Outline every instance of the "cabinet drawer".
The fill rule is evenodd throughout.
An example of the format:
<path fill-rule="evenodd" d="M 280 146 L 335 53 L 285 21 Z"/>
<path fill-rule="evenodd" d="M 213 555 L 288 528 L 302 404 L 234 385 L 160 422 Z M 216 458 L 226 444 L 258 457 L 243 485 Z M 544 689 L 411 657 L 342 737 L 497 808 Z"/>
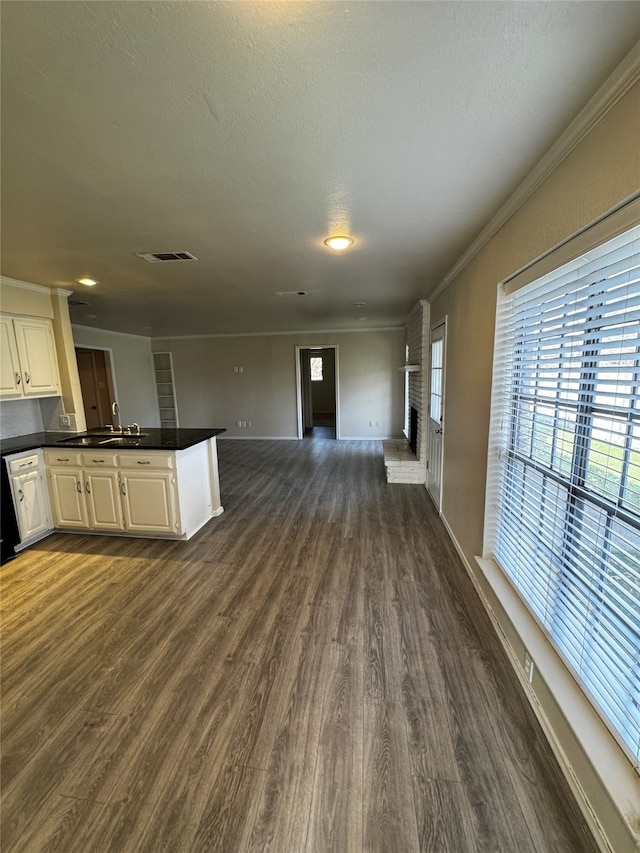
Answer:
<path fill-rule="evenodd" d="M 39 462 L 39 457 L 37 453 L 35 454 L 21 457 L 16 459 L 8 460 L 9 470 L 11 474 L 20 473 L 25 473 L 31 469 L 37 469 Z"/>
<path fill-rule="evenodd" d="M 93 452 L 86 452 L 82 453 L 82 463 L 85 468 L 113 468 L 117 467 L 118 461 L 117 454 L 113 452 L 107 452 L 95 451 Z"/>
<path fill-rule="evenodd" d="M 79 466 L 82 464 L 81 459 L 81 454 L 77 452 L 68 450 L 45 450 L 45 461 L 48 466 L 54 466 L 58 467 L 63 466 Z"/>
<path fill-rule="evenodd" d="M 127 452 L 119 454 L 119 464 L 120 468 L 129 470 L 134 469 L 138 470 L 143 469 L 161 469 L 166 470 L 175 468 L 175 455 L 171 452 L 162 452 L 148 451 L 146 452 Z"/>

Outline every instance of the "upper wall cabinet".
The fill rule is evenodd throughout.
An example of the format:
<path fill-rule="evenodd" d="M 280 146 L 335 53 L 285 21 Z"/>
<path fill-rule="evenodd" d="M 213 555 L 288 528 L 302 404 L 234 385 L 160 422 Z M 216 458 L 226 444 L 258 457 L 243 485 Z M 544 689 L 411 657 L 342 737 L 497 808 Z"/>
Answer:
<path fill-rule="evenodd" d="M 50 320 L 41 318 L 20 317 L 3 315 L 0 319 L 0 398 L 5 399 L 17 399 L 25 397 L 43 397 L 60 395 L 60 383 L 52 324 Z"/>

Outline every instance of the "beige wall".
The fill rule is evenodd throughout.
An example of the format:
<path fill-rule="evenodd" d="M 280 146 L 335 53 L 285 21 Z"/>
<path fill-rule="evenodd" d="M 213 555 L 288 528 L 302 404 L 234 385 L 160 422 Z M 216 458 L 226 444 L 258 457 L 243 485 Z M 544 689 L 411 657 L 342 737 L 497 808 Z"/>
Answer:
<path fill-rule="evenodd" d="M 73 337 L 75 345 L 107 349 L 111 351 L 116 390 L 121 422 L 125 424 L 136 422 L 145 427 L 158 427 L 160 423 L 152 360 L 151 339 L 146 337 L 130 335 L 73 325 Z"/>
<path fill-rule="evenodd" d="M 599 217 L 640 188 L 640 83 L 638 83 L 571 153 L 490 241 L 431 306 L 431 325 L 447 316 L 446 436 L 444 446 L 443 512 L 469 561 L 482 552 L 482 539 L 496 298 L 498 282 Z"/>
<path fill-rule="evenodd" d="M 447 317 L 445 428 L 442 511 L 446 522 L 454 536 L 470 570 L 521 662 L 524 654 L 523 623 L 509 621 L 473 556 L 482 554 L 496 296 L 499 282 L 603 215 L 639 190 L 640 180 L 640 83 L 636 83 L 542 184 L 431 305 L 431 324 Z M 616 850 L 632 850 L 630 827 L 634 812 L 633 772 L 629 766 L 628 801 L 616 804 L 624 816 L 622 821 L 593 771 L 591 760 L 573 738 L 571 724 L 556 705 L 556 699 L 541 680 L 532 686 L 556 740 L 581 784 Z M 602 741 L 586 746 L 599 750 L 608 736 L 604 733 Z"/>
<path fill-rule="evenodd" d="M 398 330 L 382 331 L 194 338 L 153 339 L 153 351 L 172 351 L 180 426 L 190 427 L 207 426 L 226 427 L 228 436 L 296 438 L 297 432 L 295 347 L 302 346 L 337 345 L 339 394 L 341 417 L 341 437 L 379 438 L 402 434 L 403 377 L 397 369 L 404 361 L 404 331 Z M 237 428 L 236 420 L 251 421 L 251 428 Z M 380 421 L 380 427 L 369 427 L 369 420 Z M 233 372 L 235 366 L 244 368 L 242 373 Z"/>

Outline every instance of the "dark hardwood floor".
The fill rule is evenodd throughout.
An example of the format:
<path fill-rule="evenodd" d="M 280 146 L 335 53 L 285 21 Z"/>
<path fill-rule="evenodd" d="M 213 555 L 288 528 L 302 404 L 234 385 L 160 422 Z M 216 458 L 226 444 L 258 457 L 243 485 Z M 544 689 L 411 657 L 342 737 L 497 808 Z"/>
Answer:
<path fill-rule="evenodd" d="M 280 853 L 408 853 L 415 851 L 534 853 L 595 853 L 596 849 L 481 605 L 423 487 L 386 484 L 379 442 L 300 441 L 220 441 L 220 476 L 225 512 L 187 543 L 55 534 L 2 568 L 2 852 L 7 853 L 183 853 L 269 851 Z"/>

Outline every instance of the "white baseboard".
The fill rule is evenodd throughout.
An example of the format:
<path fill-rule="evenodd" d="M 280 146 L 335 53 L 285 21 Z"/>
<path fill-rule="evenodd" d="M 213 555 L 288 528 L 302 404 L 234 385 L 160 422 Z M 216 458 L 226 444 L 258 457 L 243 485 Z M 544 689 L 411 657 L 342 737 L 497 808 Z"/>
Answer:
<path fill-rule="evenodd" d="M 290 440 L 295 441 L 299 440 L 297 436 L 272 436 L 274 435 L 267 436 L 245 435 L 237 435 L 225 433 L 217 436 L 217 440 L 261 440 Z"/>

